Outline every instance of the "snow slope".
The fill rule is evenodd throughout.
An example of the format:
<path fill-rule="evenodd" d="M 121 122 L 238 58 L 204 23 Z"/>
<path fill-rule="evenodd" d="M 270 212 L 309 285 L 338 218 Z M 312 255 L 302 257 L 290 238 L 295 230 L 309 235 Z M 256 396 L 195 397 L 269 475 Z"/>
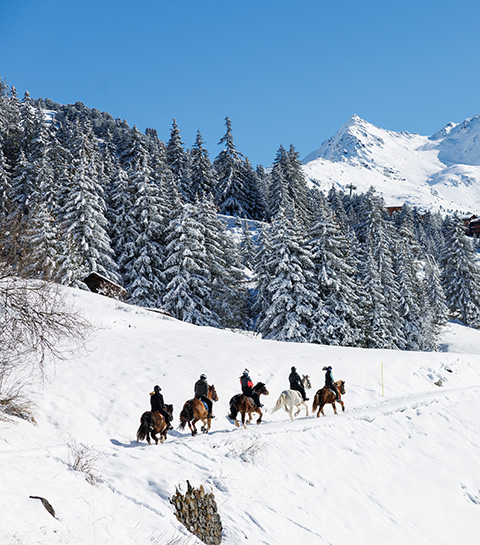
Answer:
<path fill-rule="evenodd" d="M 308 179 L 327 192 L 333 186 L 349 193 L 348 185 L 353 184 L 358 192 L 366 192 L 371 185 L 384 195 L 386 206 L 396 206 L 405 203 L 422 208 L 464 213 L 480 211 L 480 116 L 469 119 L 460 124 L 449 123 L 440 131 L 430 137 L 404 132 L 400 133 L 379 128 L 354 115 L 337 133 L 304 159 L 304 170 Z"/>
<path fill-rule="evenodd" d="M 480 477 L 478 457 L 480 446 L 480 332 L 452 323 L 445 329 L 439 354 L 357 349 L 265 341 L 237 333 L 193 326 L 93 294 L 69 291 L 77 306 L 96 324 L 97 333 L 90 340 L 86 351 L 53 371 L 47 384 L 35 396 L 37 426 L 18 420 L 0 421 L 0 543 L 9 545 L 58 544 L 64 545 L 201 543 L 178 524 L 168 500 L 187 480 L 214 492 L 224 528 L 223 544 L 383 545 L 477 543 L 480 530 Z M 335 377 L 346 381 L 345 413 L 334 416 L 331 407 L 326 408 L 326 417 L 304 416 L 291 423 L 286 412 L 266 413 L 264 423 L 237 430 L 226 417 L 230 397 L 239 391 L 238 377 L 246 366 L 254 379 L 266 382 L 271 394 L 263 400 L 270 410 L 286 385 L 291 365 L 311 377 L 314 392 L 323 385 L 322 365 L 332 364 Z M 194 382 L 203 371 L 219 393 L 211 434 L 192 437 L 187 432 L 171 431 L 165 445 L 136 444 L 135 436 L 141 413 L 149 408 L 149 393 L 158 382 L 167 401 L 175 405 L 175 424 L 184 401 L 192 397 Z M 97 485 L 88 484 L 83 474 L 70 469 L 68 441 L 92 447 L 101 455 L 96 463 Z M 30 494 L 46 498 L 56 510 L 54 519 L 38 500 L 30 499 Z M 382 396 L 382 363 L 385 390 Z"/>

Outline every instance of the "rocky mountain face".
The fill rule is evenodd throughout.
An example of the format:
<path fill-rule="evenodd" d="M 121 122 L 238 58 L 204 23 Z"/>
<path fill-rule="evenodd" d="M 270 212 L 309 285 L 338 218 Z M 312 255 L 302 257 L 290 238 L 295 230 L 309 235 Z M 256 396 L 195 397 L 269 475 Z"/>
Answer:
<path fill-rule="evenodd" d="M 372 186 L 383 195 L 387 206 L 393 206 L 405 204 L 451 213 L 456 212 L 463 213 L 480 213 L 480 115 L 458 124 L 450 123 L 432 136 L 390 131 L 377 127 L 354 115 L 337 133 L 304 159 L 304 171 L 310 182 L 327 191 L 333 186 L 346 192 L 354 191 L 365 192 Z"/>

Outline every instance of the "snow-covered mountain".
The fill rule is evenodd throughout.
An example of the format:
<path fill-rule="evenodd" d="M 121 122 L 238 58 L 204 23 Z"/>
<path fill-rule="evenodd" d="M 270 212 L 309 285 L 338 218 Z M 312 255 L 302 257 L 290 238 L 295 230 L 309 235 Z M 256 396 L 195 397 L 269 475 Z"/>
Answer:
<path fill-rule="evenodd" d="M 332 185 L 348 193 L 352 183 L 358 192 L 366 192 L 372 185 L 383 195 L 387 206 L 394 206 L 406 203 L 423 208 L 441 210 L 447 212 L 476 213 L 480 212 L 480 116 L 473 117 L 459 124 L 450 123 L 432 136 L 390 131 L 377 127 L 354 115 L 337 133 L 304 159 L 304 170 L 308 179 L 327 192 Z"/>
<path fill-rule="evenodd" d="M 440 352 L 422 353 L 274 342 L 227 331 L 192 325 L 91 293 L 69 290 L 72 302 L 96 327 L 84 351 L 52 370 L 44 387 L 32 384 L 30 399 L 37 425 L 13 418 L 0 421 L 0 544 L 5 545 L 203 545 L 177 521 L 169 500 L 178 486 L 186 491 L 186 481 L 214 493 L 223 527 L 222 545 L 336 545 L 477 544 L 480 530 L 480 475 L 478 469 L 480 402 L 480 331 L 452 323 L 443 329 Z M 135 438 L 141 413 L 149 408 L 149 393 L 158 382 L 167 403 L 173 403 L 176 427 L 183 403 L 193 396 L 193 386 L 200 373 L 207 373 L 209 383 L 214 383 L 220 399 L 214 406 L 216 416 L 209 434 L 192 437 L 187 429 L 170 431 L 166 443 L 152 446 Z M 323 365 L 332 364 L 335 377 L 346 381 L 345 412 L 335 416 L 330 405 L 322 418 L 303 412 L 292 423 L 285 411 L 270 412 L 278 397 L 287 386 L 291 365 L 311 377 L 310 405 L 316 390 L 324 385 Z M 237 429 L 227 417 L 230 397 L 239 391 L 239 374 L 248 366 L 253 380 L 266 382 L 270 395 L 262 398 L 267 410 L 261 425 Z M 83 461 L 93 463 L 73 471 L 75 443 L 84 449 Z M 46 498 L 56 512 L 55 518 L 32 496 Z M 96 485 L 85 480 L 88 473 L 96 475 Z"/>

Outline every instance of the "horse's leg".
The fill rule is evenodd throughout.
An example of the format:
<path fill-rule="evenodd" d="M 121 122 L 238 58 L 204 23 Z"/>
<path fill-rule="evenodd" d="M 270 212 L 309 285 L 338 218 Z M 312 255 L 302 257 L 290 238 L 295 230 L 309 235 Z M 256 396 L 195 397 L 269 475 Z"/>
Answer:
<path fill-rule="evenodd" d="M 320 413 L 324 416 L 325 416 L 324 409 L 323 411 L 325 404 L 326 403 L 324 403 L 320 405 L 318 414 L 317 415 L 318 417 Z"/>
<path fill-rule="evenodd" d="M 258 412 L 260 416 L 259 417 L 257 420 L 257 425 L 261 423 L 262 418 L 263 414 L 260 408 L 259 408 L 257 412 Z"/>
<path fill-rule="evenodd" d="M 342 412 L 346 411 L 345 410 L 345 407 L 343 401 L 339 400 L 338 401 L 342 408 Z"/>
<path fill-rule="evenodd" d="M 333 401 L 332 404 L 335 416 L 336 415 L 339 413 L 337 413 L 335 401 Z"/>
<path fill-rule="evenodd" d="M 192 432 L 192 436 L 196 436 L 198 432 L 196 428 L 196 424 L 198 420 L 195 417 L 192 421 L 192 425 L 193 429 Z"/>
<path fill-rule="evenodd" d="M 146 437 L 148 444 L 151 445 L 150 432 L 151 431 L 147 432 Z"/>
<path fill-rule="evenodd" d="M 204 433 L 208 433 L 211 426 L 211 419 L 207 417 L 203 420 L 202 432 Z"/>
<path fill-rule="evenodd" d="M 245 430 L 247 428 L 245 420 L 246 412 L 247 411 L 244 411 L 241 413 L 242 417 L 242 423 Z M 249 413 L 250 419 L 251 421 L 251 416 Z"/>
<path fill-rule="evenodd" d="M 306 416 L 309 416 L 308 405 L 304 400 L 303 404 L 305 408 L 306 412 Z"/>

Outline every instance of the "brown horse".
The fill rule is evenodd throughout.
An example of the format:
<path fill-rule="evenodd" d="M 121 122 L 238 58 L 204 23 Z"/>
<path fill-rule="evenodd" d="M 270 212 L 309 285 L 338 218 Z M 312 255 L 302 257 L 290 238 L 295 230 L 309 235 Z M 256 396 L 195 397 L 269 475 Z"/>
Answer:
<path fill-rule="evenodd" d="M 187 422 L 193 436 L 197 435 L 196 423 L 201 420 L 203 424 L 201 430 L 204 433 L 208 433 L 211 426 L 211 419 L 208 415 L 208 411 L 204 404 L 200 399 L 195 398 L 186 401 L 180 414 L 180 429 L 184 429 Z M 215 402 L 219 399 L 216 391 L 214 385 L 209 385 L 207 397 Z"/>
<path fill-rule="evenodd" d="M 246 428 L 245 418 L 247 414 L 249 418 L 248 423 L 251 423 L 252 419 L 252 413 L 258 413 L 259 417 L 256 424 L 260 424 L 262 419 L 263 414 L 260 407 L 257 407 L 253 401 L 253 399 L 243 394 L 237 394 L 230 399 L 230 411 L 229 418 L 234 420 L 236 428 L 240 426 L 237 420 L 237 416 L 240 411 L 241 414 L 243 427 Z M 260 382 L 252 388 L 259 395 L 270 395 L 264 383 Z"/>
<path fill-rule="evenodd" d="M 151 444 L 150 435 L 157 445 L 159 440 L 155 435 L 160 434 L 160 440 L 162 443 L 166 440 L 168 428 L 168 424 L 162 414 L 156 411 L 146 411 L 141 417 L 141 423 L 137 433 L 137 443 L 142 440 L 146 439 L 149 445 Z M 165 411 L 172 417 L 173 415 L 173 405 L 165 404 Z"/>
<path fill-rule="evenodd" d="M 323 408 L 325 404 L 329 403 L 333 405 L 334 414 L 338 414 L 336 409 L 335 402 L 338 402 L 341 406 L 343 411 L 345 411 L 345 407 L 343 402 L 341 399 L 341 395 L 345 394 L 345 381 L 339 380 L 334 383 L 337 388 L 339 395 L 339 399 L 337 400 L 334 393 L 331 389 L 326 386 L 316 392 L 313 402 L 312 410 L 313 414 L 318 408 L 317 416 L 318 418 L 321 412 L 324 417 L 325 415 Z"/>

